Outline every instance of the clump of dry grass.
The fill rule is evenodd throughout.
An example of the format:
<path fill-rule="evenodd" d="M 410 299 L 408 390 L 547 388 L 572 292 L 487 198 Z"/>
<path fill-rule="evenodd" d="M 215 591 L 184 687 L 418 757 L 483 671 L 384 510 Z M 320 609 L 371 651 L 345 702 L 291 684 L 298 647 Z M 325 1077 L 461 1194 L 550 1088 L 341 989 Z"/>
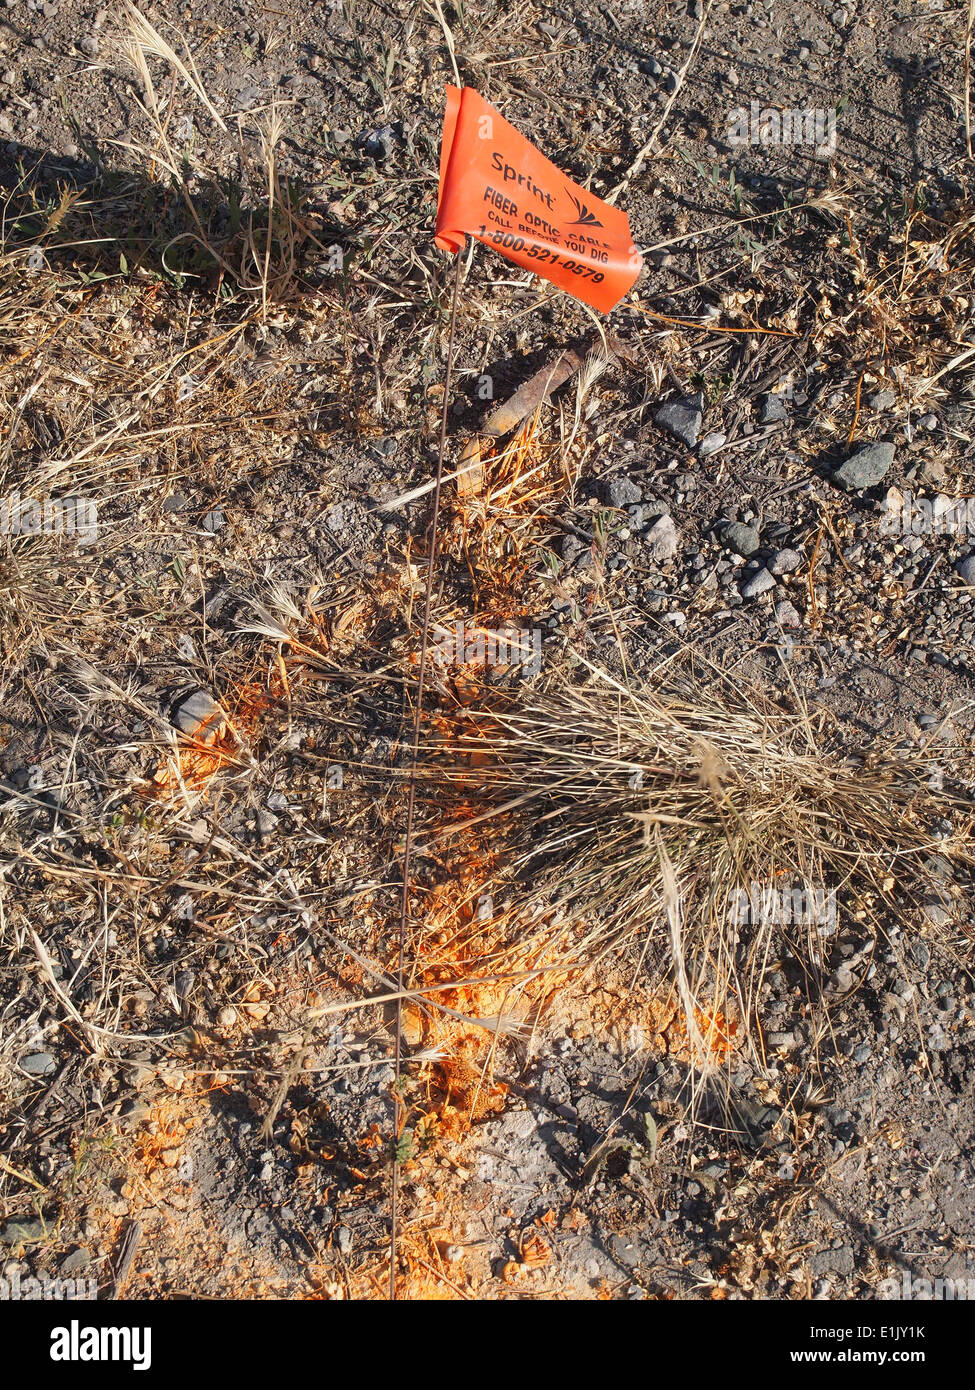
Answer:
<path fill-rule="evenodd" d="M 684 1011 L 692 1053 L 701 1062 L 715 1051 L 706 1032 L 720 1016 L 740 1018 L 746 1037 L 760 1015 L 764 979 L 783 954 L 801 963 L 812 995 L 820 994 L 825 977 L 827 924 L 740 920 L 734 905 L 758 886 L 794 885 L 820 895 L 836 891 L 841 929 L 855 923 L 860 936 L 877 939 L 890 921 L 947 897 L 934 855 L 968 873 L 973 863 L 971 835 L 975 806 L 966 787 L 935 791 L 926 756 L 870 748 L 851 758 L 831 746 L 824 716 L 813 715 L 798 698 L 790 710 L 756 692 L 739 690 L 717 670 L 689 670 L 636 685 L 593 670 L 589 683 L 544 690 L 523 689 L 519 700 L 498 698 L 438 718 L 439 741 L 428 744 L 421 775 L 442 804 L 446 792 L 462 800 L 463 809 L 445 830 L 431 832 L 426 846 L 434 850 L 458 836 L 489 832 L 523 931 L 553 912 L 586 924 L 577 941 L 578 962 L 592 968 L 610 950 L 628 944 L 639 960 L 665 964 Z"/>
<path fill-rule="evenodd" d="M 171 73 L 174 88 L 178 77 L 221 132 L 229 135 L 228 126 L 207 93 L 188 44 L 174 32 L 180 53 L 131 2 L 124 6 L 128 27 L 121 44 L 122 54 L 139 79 L 144 99 L 141 107 L 151 129 L 151 145 L 126 145 L 146 166 L 163 170 L 179 191 L 193 226 L 173 238 L 166 250 L 189 239 L 240 289 L 259 298 L 264 316 L 270 302 L 285 299 L 295 286 L 302 245 L 312 242 L 324 253 L 328 248 L 313 234 L 302 212 L 298 186 L 283 173 L 278 152 L 285 130 L 283 113 L 273 104 L 257 118 L 257 146 L 239 151 L 244 175 L 231 206 L 231 218 L 223 235 L 217 235 L 201 207 L 193 185 L 199 183 L 199 174 L 189 169 L 184 154 L 173 144 L 171 104 L 160 97 L 150 66 L 150 59 L 160 60 Z M 241 204 L 246 182 L 261 190 L 260 206 L 246 210 Z"/>

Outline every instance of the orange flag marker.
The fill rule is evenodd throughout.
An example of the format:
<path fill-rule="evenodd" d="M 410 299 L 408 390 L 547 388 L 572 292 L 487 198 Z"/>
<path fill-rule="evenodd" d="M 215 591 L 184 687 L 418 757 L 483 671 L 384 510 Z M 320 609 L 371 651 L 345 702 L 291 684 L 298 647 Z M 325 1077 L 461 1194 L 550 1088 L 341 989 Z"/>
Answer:
<path fill-rule="evenodd" d="M 573 183 L 472 88 L 448 86 L 440 164 L 440 181 L 435 242 L 444 250 L 460 253 L 469 234 L 603 313 L 612 309 L 635 283 L 643 261 L 633 241 L 626 214 Z"/>

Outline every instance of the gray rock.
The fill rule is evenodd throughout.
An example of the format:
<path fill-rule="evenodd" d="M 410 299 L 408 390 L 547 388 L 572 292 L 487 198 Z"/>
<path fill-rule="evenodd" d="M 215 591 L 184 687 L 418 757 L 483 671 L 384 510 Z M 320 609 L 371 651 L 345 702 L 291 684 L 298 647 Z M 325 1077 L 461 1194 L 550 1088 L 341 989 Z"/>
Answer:
<path fill-rule="evenodd" d="M 759 412 L 758 421 L 763 425 L 788 420 L 788 414 L 784 400 L 779 394 L 771 393 L 763 397 Z"/>
<path fill-rule="evenodd" d="M 181 699 L 174 705 L 171 716 L 173 724 L 181 731 L 189 735 L 201 738 L 203 742 L 211 741 L 216 738 L 224 722 L 223 712 L 204 689 L 197 689 Z"/>
<path fill-rule="evenodd" d="M 722 528 L 721 537 L 723 545 L 734 553 L 746 558 L 758 550 L 760 543 L 759 533 L 755 528 L 744 523 L 733 522 Z"/>
<path fill-rule="evenodd" d="M 746 580 L 740 587 L 740 592 L 743 598 L 747 599 L 756 597 L 775 588 L 775 579 L 766 568 L 762 568 Z"/>
<path fill-rule="evenodd" d="M 955 566 L 955 570 L 966 586 L 975 586 L 975 555 L 971 555 L 957 562 Z"/>
<path fill-rule="evenodd" d="M 654 422 L 683 443 L 689 448 L 693 448 L 697 443 L 703 420 L 703 396 L 700 392 L 692 396 L 687 396 L 665 404 L 658 409 L 654 416 Z"/>
<path fill-rule="evenodd" d="M 59 1267 L 59 1271 L 62 1276 L 70 1278 L 79 1273 L 89 1266 L 91 1262 L 91 1253 L 83 1247 L 79 1247 L 67 1256 Z"/>
<path fill-rule="evenodd" d="M 832 1273 L 849 1276 L 853 1274 L 855 1266 L 855 1259 L 852 1247 L 848 1246 L 818 1252 L 812 1255 L 809 1261 L 809 1267 L 810 1273 L 817 1277 Z"/>
<path fill-rule="evenodd" d="M 768 568 L 772 574 L 779 575 L 791 573 L 800 567 L 803 562 L 803 558 L 800 552 L 790 548 L 784 548 L 774 552 L 768 563 Z"/>
<path fill-rule="evenodd" d="M 201 522 L 201 528 L 210 534 L 214 534 L 224 527 L 226 518 L 222 508 L 216 507 L 207 512 Z"/>
<path fill-rule="evenodd" d="M 55 1071 L 57 1063 L 54 1055 L 48 1052 L 39 1052 L 24 1059 L 21 1063 L 22 1070 L 33 1076 L 46 1076 L 51 1074 Z"/>
<path fill-rule="evenodd" d="M 726 442 L 727 437 L 724 433 L 718 432 L 714 432 L 708 434 L 701 442 L 699 448 L 699 455 L 702 457 L 707 457 L 717 452 Z"/>
<path fill-rule="evenodd" d="M 869 396 L 868 404 L 871 409 L 877 411 L 885 411 L 890 409 L 895 405 L 896 399 L 896 395 L 894 391 L 890 390 L 882 390 Z"/>
<path fill-rule="evenodd" d="M 848 491 L 857 491 L 877 485 L 883 480 L 894 461 L 894 444 L 886 441 L 865 444 L 849 459 L 837 469 L 833 476 L 833 481 Z"/>
<path fill-rule="evenodd" d="M 250 85 L 240 91 L 237 98 L 236 109 L 240 111 L 245 111 L 249 110 L 256 105 L 260 95 L 259 90 L 256 86 Z"/>
<path fill-rule="evenodd" d="M 343 1256 L 347 1256 L 351 1254 L 353 1247 L 353 1239 L 352 1234 L 348 1227 L 343 1225 L 338 1227 L 336 1233 L 336 1242 L 338 1250 Z"/>
<path fill-rule="evenodd" d="M 600 489 L 604 503 L 608 506 L 616 508 L 621 508 L 639 503 L 642 497 L 642 492 L 639 486 L 626 476 L 621 476 L 603 481 Z"/>
<path fill-rule="evenodd" d="M 18 1246 L 31 1243 L 35 1243 L 44 1239 L 47 1233 L 44 1221 L 39 1218 L 24 1218 L 7 1221 L 0 1233 L 0 1241 L 11 1246 Z"/>
<path fill-rule="evenodd" d="M 368 156 L 379 161 L 384 161 L 389 158 L 393 151 L 395 139 L 393 128 L 387 125 L 367 133 L 364 137 L 362 142 L 364 151 Z"/>
<path fill-rule="evenodd" d="M 644 535 L 645 542 L 651 548 L 654 560 L 660 562 L 672 559 L 677 553 L 679 546 L 679 540 L 677 530 L 673 518 L 666 514 L 657 518 Z"/>
<path fill-rule="evenodd" d="M 775 619 L 785 629 L 800 628 L 802 621 L 801 616 L 791 602 L 784 599 L 775 605 Z"/>

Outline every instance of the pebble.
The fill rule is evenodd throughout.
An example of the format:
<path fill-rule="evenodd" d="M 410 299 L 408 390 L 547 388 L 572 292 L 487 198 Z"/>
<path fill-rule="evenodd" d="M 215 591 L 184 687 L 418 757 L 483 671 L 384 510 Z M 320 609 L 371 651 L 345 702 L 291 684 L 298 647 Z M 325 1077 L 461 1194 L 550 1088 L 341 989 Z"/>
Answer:
<path fill-rule="evenodd" d="M 762 568 L 744 582 L 740 587 L 740 592 L 743 598 L 747 599 L 759 596 L 775 587 L 775 579 L 766 568 Z"/>
<path fill-rule="evenodd" d="M 780 395 L 771 393 L 763 398 L 759 413 L 759 423 L 763 425 L 788 420 L 788 414 L 785 403 Z"/>
<path fill-rule="evenodd" d="M 250 85 L 241 90 L 237 98 L 236 109 L 240 111 L 247 111 L 254 107 L 258 100 L 260 94 L 259 90 L 256 86 Z"/>
<path fill-rule="evenodd" d="M 775 605 L 775 619 L 784 628 L 800 628 L 802 621 L 801 616 L 791 602 L 785 599 Z"/>
<path fill-rule="evenodd" d="M 759 532 L 753 527 L 741 522 L 732 522 L 722 528 L 721 539 L 725 547 L 734 553 L 746 558 L 752 555 L 760 547 L 760 539 Z"/>
<path fill-rule="evenodd" d="M 791 573 L 800 567 L 803 561 L 802 555 L 796 550 L 789 548 L 784 548 L 774 552 L 769 561 L 768 568 L 773 575 L 781 575 Z"/>
<path fill-rule="evenodd" d="M 701 442 L 699 448 L 699 453 L 701 457 L 707 457 L 715 453 L 722 448 L 728 438 L 724 433 L 718 432 L 714 432 L 708 434 Z"/>
<path fill-rule="evenodd" d="M 349 1228 L 343 1225 L 338 1227 L 336 1233 L 336 1243 L 340 1254 L 347 1256 L 351 1254 L 353 1247 L 353 1237 Z"/>
<path fill-rule="evenodd" d="M 604 481 L 601 488 L 602 497 L 605 505 L 616 508 L 621 508 L 641 502 L 642 492 L 639 486 L 626 476 L 621 476 Z"/>
<path fill-rule="evenodd" d="M 363 139 L 363 149 L 368 156 L 379 161 L 386 161 L 392 153 L 395 139 L 393 128 L 387 125 L 367 133 Z"/>
<path fill-rule="evenodd" d="M 955 566 L 955 570 L 966 586 L 975 586 L 975 553 L 957 562 Z"/>
<path fill-rule="evenodd" d="M 172 709 L 172 721 L 177 728 L 186 734 L 197 737 L 204 743 L 213 742 L 219 734 L 224 724 L 224 713 L 204 689 L 197 689 L 181 699 Z"/>
<path fill-rule="evenodd" d="M 44 1222 L 39 1218 L 24 1218 L 7 1221 L 0 1233 L 0 1241 L 8 1245 L 17 1246 L 43 1240 L 47 1234 Z"/>
<path fill-rule="evenodd" d="M 703 420 L 703 397 L 702 392 L 663 404 L 654 415 L 654 422 L 683 443 L 689 448 L 694 448 L 697 444 Z"/>
<path fill-rule="evenodd" d="M 33 1076 L 46 1076 L 52 1074 L 55 1070 L 57 1065 L 55 1056 L 48 1052 L 39 1052 L 28 1057 L 20 1063 L 22 1070 Z"/>
<path fill-rule="evenodd" d="M 201 528 L 210 534 L 214 534 L 224 527 L 226 519 L 224 513 L 221 507 L 216 507 L 207 512 L 201 522 Z"/>
<path fill-rule="evenodd" d="M 83 1247 L 79 1247 L 68 1255 L 59 1267 L 59 1271 L 62 1276 L 68 1278 L 72 1277 L 86 1268 L 91 1262 L 91 1253 Z"/>
<path fill-rule="evenodd" d="M 671 516 L 666 514 L 659 517 L 645 533 L 644 540 L 651 549 L 653 557 L 656 561 L 660 562 L 672 559 L 677 553 L 679 546 L 679 539 L 675 524 Z"/>
<path fill-rule="evenodd" d="M 848 491 L 857 491 L 877 485 L 883 480 L 894 461 L 894 443 L 882 441 L 864 445 L 849 459 L 838 468 L 833 476 L 833 481 Z"/>

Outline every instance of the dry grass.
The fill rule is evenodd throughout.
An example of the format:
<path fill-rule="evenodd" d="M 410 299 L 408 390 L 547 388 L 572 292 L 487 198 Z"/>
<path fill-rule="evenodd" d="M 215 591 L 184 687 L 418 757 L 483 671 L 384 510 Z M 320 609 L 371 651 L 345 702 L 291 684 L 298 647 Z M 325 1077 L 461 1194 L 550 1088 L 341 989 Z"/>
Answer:
<path fill-rule="evenodd" d="M 820 996 L 828 972 L 828 925 L 736 921 L 737 893 L 780 886 L 837 894 L 840 922 L 876 942 L 888 923 L 946 898 L 934 855 L 956 866 L 964 881 L 972 865 L 971 832 L 975 810 L 970 785 L 934 792 L 928 757 L 874 748 L 855 754 L 835 746 L 825 716 L 811 713 L 797 697 L 791 710 L 738 686 L 714 668 L 663 669 L 639 685 L 593 670 L 586 684 L 522 691 L 517 700 L 498 697 L 440 720 L 441 745 L 428 745 L 424 781 L 463 799 L 465 810 L 454 825 L 428 832 L 428 849 L 466 838 L 473 823 L 505 868 L 492 891 L 515 897 L 519 944 L 524 950 L 534 922 L 556 916 L 580 927 L 573 945 L 577 964 L 592 970 L 607 953 L 626 945 L 637 963 L 664 964 L 682 1005 L 695 1060 L 704 1064 L 716 1048 L 699 1023 L 723 1014 L 740 1021 L 756 1049 L 765 976 L 784 955 L 801 962 L 812 997 Z M 479 890 L 493 889 L 490 874 Z"/>

